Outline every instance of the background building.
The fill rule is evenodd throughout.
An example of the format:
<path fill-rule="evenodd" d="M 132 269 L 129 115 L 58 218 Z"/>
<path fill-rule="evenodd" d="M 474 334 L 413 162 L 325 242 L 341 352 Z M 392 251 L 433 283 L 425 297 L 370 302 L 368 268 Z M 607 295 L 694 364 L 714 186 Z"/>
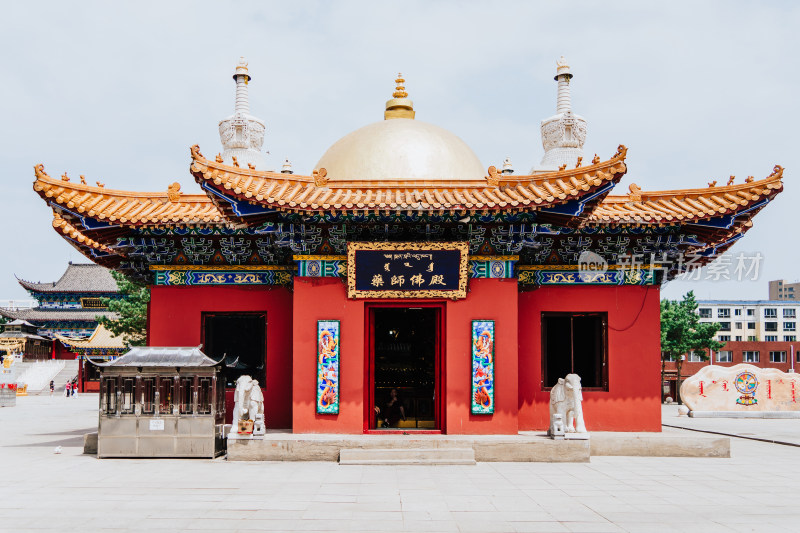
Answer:
<path fill-rule="evenodd" d="M 726 344 L 719 350 L 707 355 L 711 359 L 705 359 L 693 353 L 687 354 L 681 368 L 681 380 L 685 379 L 711 363 L 728 366 L 743 363 L 752 364 L 756 366 L 776 368 L 786 372 L 794 371 L 795 367 L 800 368 L 800 344 L 797 340 L 797 318 L 800 313 L 800 302 L 793 302 L 769 300 L 754 301 L 732 300 L 698 300 L 698 309 L 701 322 L 717 322 L 721 327 L 716 336 L 717 340 Z M 676 399 L 677 364 L 669 360 L 665 365 L 665 381 L 663 395 Z"/>
<path fill-rule="evenodd" d="M 70 262 L 64 274 L 56 282 L 31 282 L 19 279 L 19 283 L 27 290 L 36 301 L 38 305 L 32 308 L 0 308 L 0 315 L 13 319 L 24 320 L 36 326 L 40 335 L 52 338 L 57 334 L 72 337 L 88 337 L 94 332 L 98 324 L 96 316 L 117 317 L 102 304 L 101 298 L 120 298 L 116 282 L 108 269 L 96 264 L 75 264 Z"/>
<path fill-rule="evenodd" d="M 800 282 L 796 282 L 790 283 L 785 280 L 775 280 L 769 282 L 769 300 L 785 300 L 800 301 Z"/>

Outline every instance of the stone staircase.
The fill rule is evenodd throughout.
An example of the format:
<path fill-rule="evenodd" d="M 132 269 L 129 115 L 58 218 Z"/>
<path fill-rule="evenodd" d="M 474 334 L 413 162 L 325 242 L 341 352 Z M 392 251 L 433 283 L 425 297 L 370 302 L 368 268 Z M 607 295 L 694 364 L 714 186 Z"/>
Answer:
<path fill-rule="evenodd" d="M 441 448 L 344 448 L 340 450 L 339 464 L 344 465 L 472 465 L 476 464 L 474 448 L 443 447 Z"/>
<path fill-rule="evenodd" d="M 49 389 L 49 381 L 55 377 L 65 366 L 65 361 L 61 360 L 46 360 L 42 361 L 34 361 L 18 364 L 21 365 L 17 369 L 17 383 L 26 385 L 27 394 L 37 394 L 40 390 Z"/>
<path fill-rule="evenodd" d="M 64 394 L 64 391 L 66 383 L 73 380 L 78 376 L 79 364 L 78 360 L 66 360 L 64 367 L 53 379 L 55 386 L 55 394 Z M 49 394 L 49 381 L 48 384 L 40 391 L 35 393 L 40 395 Z"/>

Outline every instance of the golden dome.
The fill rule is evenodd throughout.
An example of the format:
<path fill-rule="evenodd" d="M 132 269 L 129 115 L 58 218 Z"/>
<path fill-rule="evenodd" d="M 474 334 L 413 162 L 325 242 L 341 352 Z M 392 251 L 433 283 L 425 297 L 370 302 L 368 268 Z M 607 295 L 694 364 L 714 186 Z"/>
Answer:
<path fill-rule="evenodd" d="M 455 181 L 484 179 L 486 172 L 478 158 L 463 140 L 445 129 L 420 121 L 404 118 L 397 118 L 368 125 L 345 136 L 331 146 L 316 165 L 315 169 L 326 168 L 329 181 L 360 180 L 381 181 L 408 180 Z"/>
<path fill-rule="evenodd" d="M 476 155 L 460 138 L 446 130 L 428 123 L 416 121 L 412 101 L 408 98 L 402 74 L 398 74 L 393 98 L 386 102 L 385 120 L 361 128 L 345 136 L 331 146 L 315 166 L 315 170 L 326 169 L 328 181 L 364 180 L 369 181 L 448 181 L 483 180 L 487 173 Z"/>

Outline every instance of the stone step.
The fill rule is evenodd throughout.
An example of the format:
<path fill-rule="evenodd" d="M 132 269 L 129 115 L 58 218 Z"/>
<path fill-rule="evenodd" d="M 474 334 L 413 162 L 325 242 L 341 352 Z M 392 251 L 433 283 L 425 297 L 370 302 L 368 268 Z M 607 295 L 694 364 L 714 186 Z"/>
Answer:
<path fill-rule="evenodd" d="M 344 448 L 340 450 L 339 463 L 344 465 L 476 465 L 474 448 L 447 448 Z"/>

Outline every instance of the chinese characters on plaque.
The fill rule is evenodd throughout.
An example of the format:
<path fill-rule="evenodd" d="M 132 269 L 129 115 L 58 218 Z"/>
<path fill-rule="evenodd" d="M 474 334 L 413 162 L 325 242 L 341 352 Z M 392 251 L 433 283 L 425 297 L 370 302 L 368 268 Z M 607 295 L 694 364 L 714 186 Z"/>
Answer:
<path fill-rule="evenodd" d="M 352 298 L 434 298 L 438 297 L 455 298 L 466 298 L 468 243 L 348 243 L 348 295 Z"/>

